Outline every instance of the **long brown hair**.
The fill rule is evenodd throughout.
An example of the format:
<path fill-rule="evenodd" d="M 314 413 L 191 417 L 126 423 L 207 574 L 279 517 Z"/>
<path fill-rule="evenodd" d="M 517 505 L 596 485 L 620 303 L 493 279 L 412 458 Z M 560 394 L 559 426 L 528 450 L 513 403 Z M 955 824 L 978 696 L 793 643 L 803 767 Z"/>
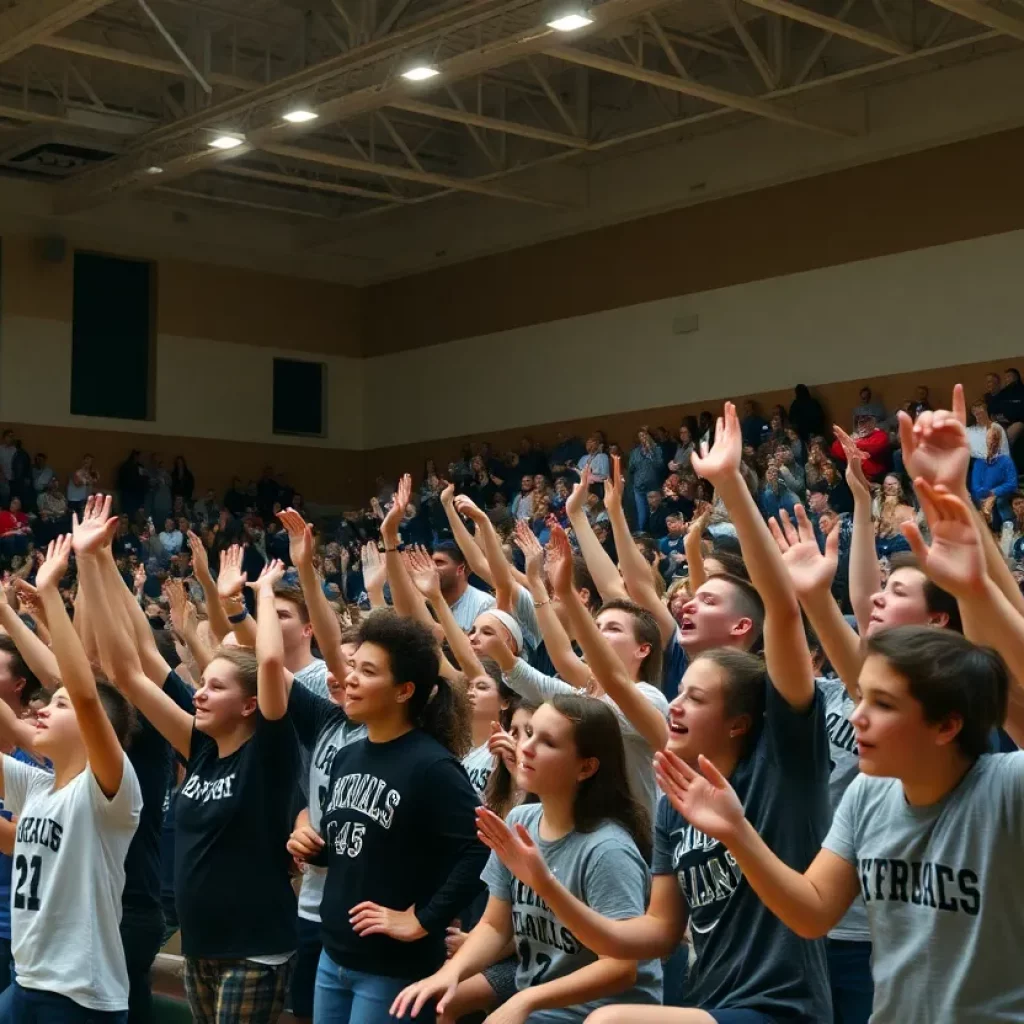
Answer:
<path fill-rule="evenodd" d="M 500 817 L 505 818 L 510 810 L 520 802 L 531 802 L 523 799 L 513 775 L 509 770 L 503 758 L 499 756 L 495 759 L 495 764 L 481 797 L 483 804 Z M 510 730 L 514 714 L 518 710 L 535 711 L 538 704 L 515 696 L 500 714 L 500 724 L 506 731 Z"/>
<path fill-rule="evenodd" d="M 600 766 L 597 771 L 578 785 L 573 810 L 575 831 L 590 833 L 607 821 L 612 821 L 622 826 L 631 836 L 646 861 L 651 856 L 652 826 L 649 811 L 633 797 L 629 787 L 621 729 L 616 715 L 604 701 L 585 696 L 557 695 L 546 702 L 573 724 L 575 744 L 579 758 L 597 758 Z"/>

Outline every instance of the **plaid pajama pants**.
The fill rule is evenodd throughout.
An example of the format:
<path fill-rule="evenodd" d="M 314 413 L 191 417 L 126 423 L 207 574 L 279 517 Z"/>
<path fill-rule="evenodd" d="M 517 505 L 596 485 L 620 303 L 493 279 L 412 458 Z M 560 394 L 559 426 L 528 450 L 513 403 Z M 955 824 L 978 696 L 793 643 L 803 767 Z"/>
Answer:
<path fill-rule="evenodd" d="M 190 1007 L 197 1024 L 275 1024 L 282 1012 L 295 957 L 281 966 L 269 966 L 246 960 L 230 960 L 186 958 L 184 981 Z"/>

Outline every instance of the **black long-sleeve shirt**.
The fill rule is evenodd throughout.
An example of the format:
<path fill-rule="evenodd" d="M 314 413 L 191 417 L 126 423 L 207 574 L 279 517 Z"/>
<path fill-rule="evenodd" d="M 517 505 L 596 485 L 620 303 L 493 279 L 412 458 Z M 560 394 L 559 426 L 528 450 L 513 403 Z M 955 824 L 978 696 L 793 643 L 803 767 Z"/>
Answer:
<path fill-rule="evenodd" d="M 388 743 L 372 743 L 367 738 L 339 750 L 334 760 L 320 827 L 327 850 L 328 873 L 321 909 L 323 947 L 334 962 L 347 969 L 405 979 L 420 979 L 434 972 L 445 962 L 444 930 L 482 888 L 480 876 L 489 852 L 476 838 L 475 809 L 479 802 L 464 770 L 452 754 L 424 731 L 416 729 Z M 402 942 L 383 935 L 359 937 L 348 923 L 351 909 L 365 900 L 399 911 L 415 906 L 416 916 L 428 935 L 414 942 Z"/>

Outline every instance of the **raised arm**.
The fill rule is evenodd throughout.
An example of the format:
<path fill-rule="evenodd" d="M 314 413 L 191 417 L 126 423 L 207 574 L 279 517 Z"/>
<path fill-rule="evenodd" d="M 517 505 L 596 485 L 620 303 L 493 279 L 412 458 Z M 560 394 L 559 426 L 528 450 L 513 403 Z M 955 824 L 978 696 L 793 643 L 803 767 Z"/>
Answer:
<path fill-rule="evenodd" d="M 0 625 L 15 644 L 26 664 L 47 690 L 52 691 L 62 685 L 57 660 L 52 651 L 24 622 L 9 602 L 6 589 L 0 586 Z"/>
<path fill-rule="evenodd" d="M 203 591 L 210 628 L 217 642 L 221 642 L 231 631 L 231 626 L 220 602 L 216 584 L 210 571 L 208 555 L 200 537 L 190 530 L 187 536 L 192 556 L 193 571 Z"/>
<path fill-rule="evenodd" d="M 795 506 L 796 521 L 795 525 L 785 510 L 780 513 L 781 524 L 774 519 L 769 521 L 769 528 L 778 546 L 795 592 L 829 660 L 852 698 L 857 700 L 857 687 L 863 659 L 863 651 L 860 639 L 845 619 L 831 593 L 831 587 L 838 565 L 839 530 L 835 529 L 826 537 L 825 553 L 821 552 L 812 526 L 802 505 Z"/>
<path fill-rule="evenodd" d="M 514 589 L 516 584 L 509 564 L 503 553 L 500 541 L 492 523 L 484 512 L 467 496 L 460 496 L 455 499 L 455 507 L 458 513 L 472 519 L 476 529 L 476 534 L 487 562 L 490 581 L 495 590 L 496 602 L 498 609 L 514 614 Z"/>
<path fill-rule="evenodd" d="M 605 507 L 609 517 L 623 580 L 630 598 L 653 615 L 658 624 L 664 648 L 678 631 L 678 625 L 667 606 L 660 598 L 654 583 L 651 567 L 634 541 L 629 529 L 623 508 L 624 479 L 621 471 L 620 456 L 611 456 L 611 476 L 604 483 Z"/>
<path fill-rule="evenodd" d="M 958 496 L 944 489 L 934 488 L 920 477 L 914 484 L 932 536 L 931 545 L 926 544 L 916 523 L 904 523 L 903 531 L 924 572 L 939 586 L 957 597 L 966 636 L 975 643 L 993 648 L 1003 657 L 1013 679 L 1006 723 L 1007 731 L 1018 745 L 1024 746 L 1024 691 L 1020 681 L 1024 679 L 1024 618 L 1013 607 L 987 572 L 982 541 L 982 534 L 969 506 Z"/>
<path fill-rule="evenodd" d="M 881 573 L 876 552 L 874 528 L 872 517 L 872 498 L 869 484 L 863 470 L 863 453 L 848 434 L 836 425 L 833 429 L 846 457 L 847 463 L 845 477 L 854 501 L 853 526 L 849 565 L 849 582 L 850 598 L 860 636 L 866 635 L 872 612 L 872 596 L 882 588 Z"/>
<path fill-rule="evenodd" d="M 719 419 L 713 448 L 699 457 L 694 452 L 692 459 L 695 471 L 713 484 L 724 502 L 736 529 L 752 583 L 763 600 L 765 611 L 764 642 L 768 673 L 775 688 L 791 707 L 798 709 L 809 707 L 814 698 L 814 677 L 798 602 L 780 553 L 740 473 L 742 438 L 734 403 L 726 402 L 723 418 Z"/>
<path fill-rule="evenodd" d="M 341 646 L 342 631 L 336 614 L 323 591 L 313 563 L 314 546 L 311 526 L 292 507 L 277 515 L 288 534 L 290 558 L 298 573 L 300 584 L 307 607 L 315 639 L 329 670 L 337 680 L 343 680 L 347 674 L 347 667 Z"/>
<path fill-rule="evenodd" d="M 466 526 L 455 506 L 454 484 L 447 483 L 441 493 L 440 499 L 451 529 L 454 541 L 463 555 L 471 571 L 490 585 L 493 584 L 487 559 L 475 539 Z"/>
<path fill-rule="evenodd" d="M 561 623 L 546 589 L 542 576 L 545 553 L 536 536 L 526 523 L 519 522 L 515 530 L 515 542 L 525 557 L 526 577 L 547 653 L 558 675 L 572 686 L 583 689 L 589 685 L 591 674 L 585 662 L 576 655 L 569 637 Z"/>
<path fill-rule="evenodd" d="M 441 594 L 439 574 L 423 546 L 405 550 L 405 569 L 412 584 L 434 610 L 453 654 L 463 674 L 470 680 L 486 674 L 483 667 L 472 646 L 467 635 L 458 625 L 447 603 Z"/>
<path fill-rule="evenodd" d="M 260 713 L 265 720 L 272 721 L 283 718 L 287 711 L 291 679 L 284 666 L 284 646 L 282 632 L 275 605 L 274 586 L 284 577 L 285 565 L 279 560 L 275 559 L 267 563 L 255 584 L 251 585 L 256 593 L 257 623 L 255 650 L 258 662 L 257 683 L 257 701 Z"/>
<path fill-rule="evenodd" d="M 687 559 L 690 593 L 694 595 L 707 579 L 708 575 L 704 565 L 703 553 L 701 545 L 704 533 L 710 522 L 713 507 L 707 503 L 703 503 L 705 507 L 693 519 L 689 525 L 684 540 L 684 549 Z"/>
<path fill-rule="evenodd" d="M 628 593 L 617 568 L 598 540 L 585 514 L 584 504 L 590 485 L 590 467 L 585 467 L 566 504 L 565 509 L 581 552 L 601 597 L 606 602 L 615 599 L 629 599 Z"/>
<path fill-rule="evenodd" d="M 94 676 L 84 649 L 67 615 L 59 589 L 60 581 L 66 573 L 73 539 L 65 535 L 49 545 L 46 560 L 37 575 L 37 587 L 46 611 L 62 683 L 71 701 L 86 750 L 89 766 L 100 788 L 109 799 L 120 790 L 124 770 L 125 754 L 101 701 Z M 104 543 L 109 544 L 116 522 L 109 520 L 111 498 L 89 497 L 81 522 L 73 516 L 74 548 L 81 569 Z"/>
<path fill-rule="evenodd" d="M 629 676 L 621 661 L 572 587 L 572 555 L 567 536 L 561 527 L 557 526 L 552 530 L 547 571 L 555 593 L 563 604 L 575 636 L 583 651 L 588 668 L 605 692 L 653 750 L 660 750 L 667 743 L 669 735 L 666 718 L 658 708 L 650 702 Z"/>
<path fill-rule="evenodd" d="M 256 640 L 256 626 L 247 610 L 244 598 L 244 590 L 247 582 L 246 575 L 242 570 L 243 549 L 238 545 L 233 545 L 221 552 L 220 569 L 217 582 L 217 594 L 228 618 L 229 626 L 240 646 L 254 649 Z"/>
<path fill-rule="evenodd" d="M 365 587 L 372 610 L 388 608 L 384 593 L 384 587 L 388 580 L 387 567 L 376 541 L 372 540 L 361 548 L 361 562 Z"/>
<path fill-rule="evenodd" d="M 200 675 L 213 658 L 212 652 L 199 633 L 197 613 L 195 607 L 187 597 L 183 583 L 176 579 L 167 579 L 164 589 L 169 601 L 171 622 L 195 663 Z"/>
<path fill-rule="evenodd" d="M 734 857 L 744 877 L 768 909 L 800 937 L 811 939 L 821 938 L 838 923 L 858 893 L 860 885 L 856 867 L 828 849 L 822 849 L 804 874 L 789 867 L 772 852 L 745 817 L 742 804 L 729 783 L 702 754 L 699 758 L 700 772 L 695 771 L 675 755 L 666 751 L 656 755 L 656 775 L 659 785 L 675 808 L 693 827 L 725 844 Z"/>
<path fill-rule="evenodd" d="M 424 600 L 409 579 L 399 548 L 400 537 L 399 528 L 411 496 L 412 482 L 410 474 L 404 474 L 399 481 L 394 500 L 381 525 L 381 539 L 383 543 L 393 606 L 399 615 L 415 619 L 432 628 L 433 622 L 426 608 Z"/>

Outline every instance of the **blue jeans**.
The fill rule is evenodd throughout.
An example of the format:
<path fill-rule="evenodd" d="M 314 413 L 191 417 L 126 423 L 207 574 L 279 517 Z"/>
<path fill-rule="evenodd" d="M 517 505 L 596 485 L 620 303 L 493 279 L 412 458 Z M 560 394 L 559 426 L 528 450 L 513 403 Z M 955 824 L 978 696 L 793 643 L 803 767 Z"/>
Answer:
<path fill-rule="evenodd" d="M 396 997 L 412 980 L 369 974 L 340 967 L 323 951 L 321 955 L 316 977 L 313 1024 L 389 1024 L 396 1019 L 390 1015 L 390 1007 Z M 426 1007 L 415 1020 L 416 1024 L 435 1024 L 433 1008 Z"/>
<path fill-rule="evenodd" d="M 22 988 L 16 981 L 13 985 L 12 1020 L 20 1024 L 127 1024 L 128 1010 L 107 1012 L 88 1009 L 66 997 L 55 993 Z"/>
<path fill-rule="evenodd" d="M 647 492 L 635 488 L 633 492 L 635 503 L 637 516 L 636 527 L 636 532 L 644 532 L 649 519 L 650 511 L 647 499 Z"/>
<path fill-rule="evenodd" d="M 870 963 L 872 944 L 866 941 L 850 941 L 827 939 L 827 956 L 833 1005 L 833 1024 L 866 1024 L 871 1014 L 874 990 Z"/>

